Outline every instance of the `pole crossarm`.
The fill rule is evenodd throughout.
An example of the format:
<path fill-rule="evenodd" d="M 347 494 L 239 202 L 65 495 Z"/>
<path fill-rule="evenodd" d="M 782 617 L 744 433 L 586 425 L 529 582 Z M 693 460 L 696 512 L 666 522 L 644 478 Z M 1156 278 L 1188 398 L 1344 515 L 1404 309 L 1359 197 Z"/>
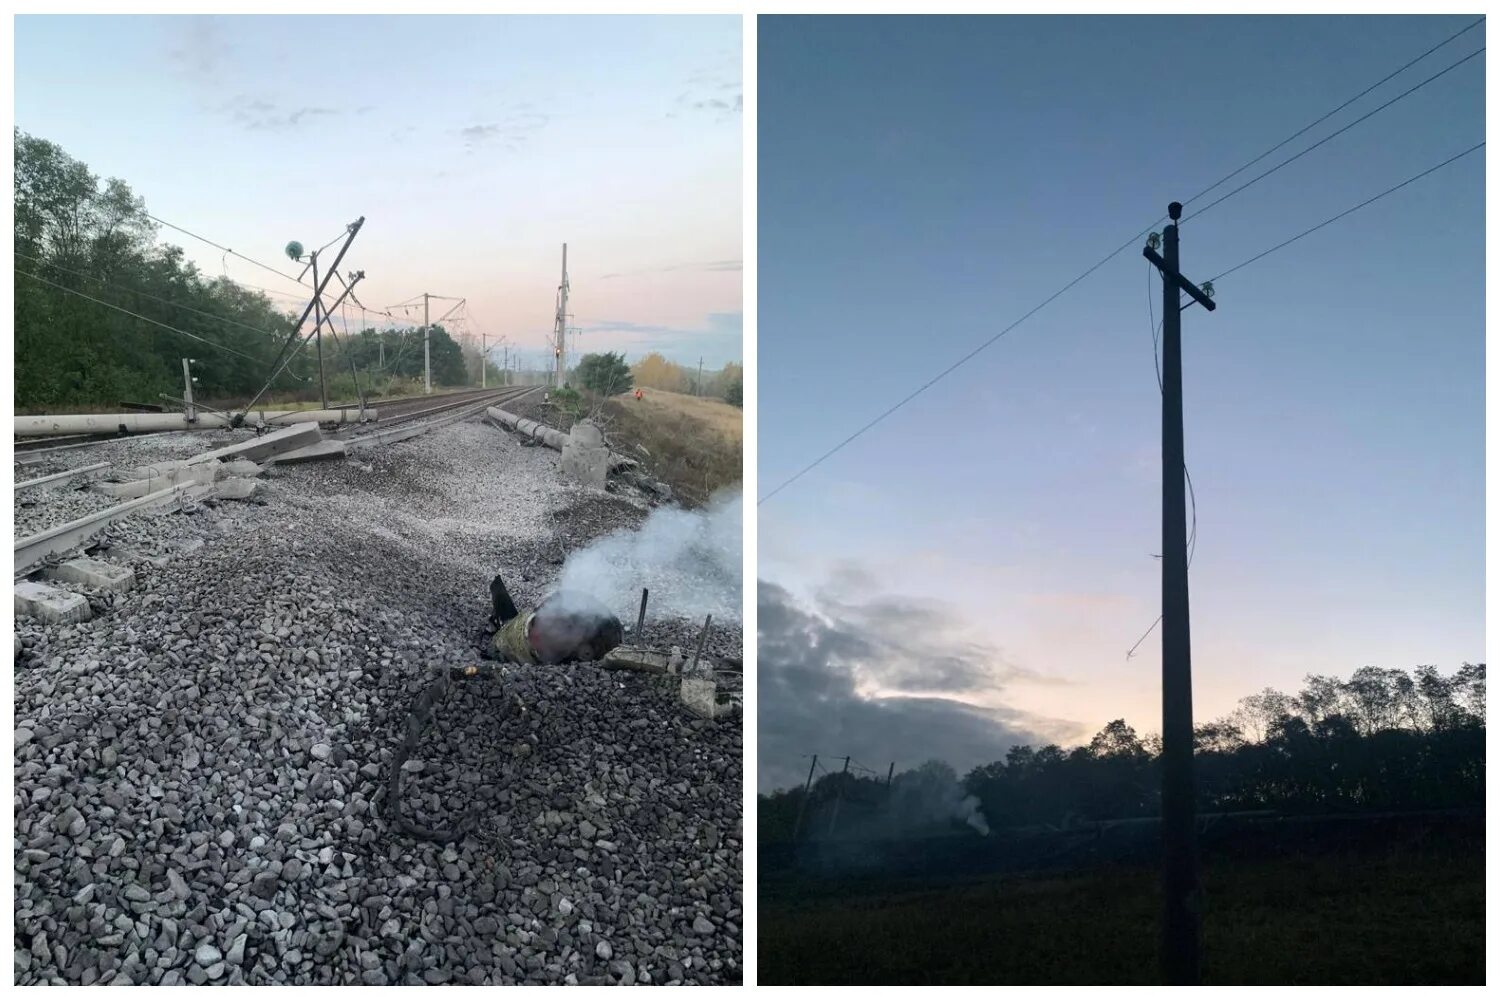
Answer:
<path fill-rule="evenodd" d="M 1175 284 L 1208 310 L 1213 311 L 1216 307 L 1214 301 L 1201 289 L 1184 276 L 1170 268 L 1166 261 L 1150 247 L 1143 247 L 1143 256 L 1156 267 L 1163 275 L 1164 279 L 1170 278 Z"/>

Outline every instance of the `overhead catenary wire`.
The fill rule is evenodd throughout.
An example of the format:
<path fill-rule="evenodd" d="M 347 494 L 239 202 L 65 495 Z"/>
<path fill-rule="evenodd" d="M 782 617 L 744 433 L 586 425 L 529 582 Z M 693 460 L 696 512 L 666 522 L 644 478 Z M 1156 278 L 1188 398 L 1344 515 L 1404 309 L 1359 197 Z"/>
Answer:
<path fill-rule="evenodd" d="M 1167 217 L 1163 216 L 1107 254 L 1100 260 L 1011 324 L 995 334 L 802 467 L 757 500 L 757 505 L 764 504 L 953 372 L 1070 290 L 1129 247 L 1136 244 Z M 1475 25 L 1471 25 L 1415 58 L 1290 136 L 1195 195 L 1194 199 L 1202 197 L 1252 165 L 1412 66 Z M 1224 201 L 1351 128 L 1425 86 L 1483 52 L 1481 48 L 1311 146 L 1195 213 L 1194 217 Z"/>
<path fill-rule="evenodd" d="M 1194 220 L 1206 212 L 1219 205 L 1335 138 L 1402 100 L 1484 52 L 1486 48 L 1482 47 L 1468 55 L 1337 130 L 1322 139 L 1255 177 L 1181 220 L 1184 223 Z"/>
<path fill-rule="evenodd" d="M 147 217 L 160 224 L 199 240 L 224 252 L 284 278 L 295 283 L 301 284 L 300 280 L 294 276 L 237 252 L 225 246 L 198 234 L 176 225 L 150 213 L 146 213 Z"/>
<path fill-rule="evenodd" d="M 1222 278 L 1283 248 L 1385 197 L 1475 152 L 1487 144 L 1482 141 L 1455 155 L 1363 201 L 1232 267 L 1220 273 L 1210 280 L 1216 282 Z M 1184 468 L 1193 508 L 1193 526 L 1190 535 L 1190 549 L 1189 566 L 1195 547 L 1197 530 L 1196 521 L 1196 503 L 1191 477 Z M 1126 659 L 1131 659 L 1136 651 L 1162 620 L 1159 616 L 1127 652 Z M 1154 305 L 1152 309 L 1151 319 L 1153 327 L 1153 356 L 1155 360 L 1155 337 L 1159 327 L 1154 318 Z M 1157 361 L 1157 376 L 1159 389 L 1161 385 L 1160 367 Z M 1148 305 L 1153 301 L 1148 293 Z"/>
<path fill-rule="evenodd" d="M 1480 17 L 1417 56 L 1276 144 L 1206 188 L 1181 203 L 1186 206 L 1214 190 L 1252 166 L 1351 105 L 1433 53 L 1446 46 L 1485 21 L 1485 17 Z"/>
<path fill-rule="evenodd" d="M 1221 272 L 1210 280 L 1215 282 L 1292 244 L 1336 222 L 1477 151 L 1487 145 L 1484 140 L 1459 153 L 1365 200 L 1354 206 L 1326 219 L 1288 239 Z"/>

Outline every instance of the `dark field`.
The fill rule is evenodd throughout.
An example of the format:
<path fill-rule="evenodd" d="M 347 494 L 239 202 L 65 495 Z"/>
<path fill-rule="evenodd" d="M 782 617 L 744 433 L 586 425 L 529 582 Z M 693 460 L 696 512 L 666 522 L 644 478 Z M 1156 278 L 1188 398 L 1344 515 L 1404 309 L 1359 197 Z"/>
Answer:
<path fill-rule="evenodd" d="M 1147 984 L 1156 981 L 1158 874 L 1150 864 L 1136 862 L 1078 872 L 916 880 L 797 878 L 786 872 L 763 876 L 760 892 L 759 983 L 769 984 Z M 1371 835 L 1330 844 L 1313 839 L 1298 848 L 1260 843 L 1216 845 L 1202 859 L 1207 905 L 1203 928 L 1203 977 L 1208 984 L 1482 984 L 1484 980 L 1484 888 L 1483 821 L 1373 830 Z"/>

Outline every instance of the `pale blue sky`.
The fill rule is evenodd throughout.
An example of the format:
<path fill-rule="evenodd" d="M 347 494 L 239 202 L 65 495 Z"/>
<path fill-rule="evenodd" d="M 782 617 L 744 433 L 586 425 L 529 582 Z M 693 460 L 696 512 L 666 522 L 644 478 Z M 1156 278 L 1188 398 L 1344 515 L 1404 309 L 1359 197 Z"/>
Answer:
<path fill-rule="evenodd" d="M 348 260 L 368 273 L 360 298 L 374 308 L 425 292 L 467 297 L 492 337 L 499 334 L 540 356 L 552 322 L 562 243 L 568 241 L 574 323 L 581 328 L 580 350 L 662 351 L 678 360 L 715 366 L 741 357 L 741 37 L 738 17 L 298 16 L 181 17 L 27 16 L 16 19 L 16 118 L 19 128 L 58 143 L 98 174 L 127 180 L 154 214 L 267 263 L 286 264 L 280 250 L 290 238 L 317 247 L 362 213 L 368 221 Z M 220 273 L 223 255 L 187 237 L 164 231 L 210 273 Z M 230 257 L 227 273 L 250 283 L 285 290 L 288 283 Z"/>
<path fill-rule="evenodd" d="M 1221 18 L 761 19 L 759 30 L 759 452 L 762 495 L 883 408 L 1034 306 L 1158 216 L 1475 18 L 1444 18 Z M 1186 445 L 1200 515 L 1192 592 L 1196 716 L 1211 719 L 1266 685 L 1294 691 L 1304 674 L 1434 663 L 1446 672 L 1483 657 L 1484 151 L 1220 282 L 1217 311 L 1184 314 Z M 1124 654 L 1159 611 L 1159 396 L 1152 365 L 1146 263 L 1134 246 L 929 392 L 759 508 L 761 575 L 808 597 L 855 563 L 875 573 L 883 591 L 948 602 L 1012 675 L 993 704 L 1034 715 L 1038 732 L 1086 735 L 1121 714 L 1142 731 L 1159 729 L 1159 639 L 1154 635 L 1128 663 Z M 1200 281 L 1484 139 L 1483 55 L 1182 228 L 1182 266 Z M 1234 182 L 1246 179 L 1485 44 L 1482 25 Z M 823 748 L 779 746 L 766 756 Z"/>

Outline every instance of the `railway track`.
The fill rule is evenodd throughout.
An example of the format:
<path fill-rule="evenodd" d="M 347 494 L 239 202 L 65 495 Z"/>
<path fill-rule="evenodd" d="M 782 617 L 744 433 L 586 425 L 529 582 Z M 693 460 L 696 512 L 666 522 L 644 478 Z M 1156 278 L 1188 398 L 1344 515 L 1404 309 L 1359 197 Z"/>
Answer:
<path fill-rule="evenodd" d="M 394 400 L 380 406 L 378 419 L 362 425 L 346 425 L 324 439 L 342 441 L 350 449 L 392 444 L 479 413 L 491 406 L 528 395 L 541 387 L 514 386 Z M 15 542 L 16 576 L 23 576 L 43 560 L 73 549 L 110 523 L 139 509 L 171 505 L 192 485 L 186 484 L 142 498 L 108 506 L 25 537 L 18 537 Z M 30 498 L 30 505 L 46 495 L 41 486 L 61 487 L 76 478 L 108 469 L 110 462 L 95 462 L 17 484 Z M 46 450 L 45 455 L 81 446 L 76 444 Z M 121 439 L 112 437 L 89 443 L 100 444 Z"/>
<path fill-rule="evenodd" d="M 412 397 L 382 401 L 375 408 L 379 415 L 377 420 L 363 425 L 347 425 L 332 437 L 348 440 L 356 440 L 370 436 L 372 425 L 377 432 L 482 403 L 489 405 L 517 398 L 540 388 L 527 386 L 505 387 Z M 359 404 L 350 407 L 330 407 L 349 410 Z"/>

